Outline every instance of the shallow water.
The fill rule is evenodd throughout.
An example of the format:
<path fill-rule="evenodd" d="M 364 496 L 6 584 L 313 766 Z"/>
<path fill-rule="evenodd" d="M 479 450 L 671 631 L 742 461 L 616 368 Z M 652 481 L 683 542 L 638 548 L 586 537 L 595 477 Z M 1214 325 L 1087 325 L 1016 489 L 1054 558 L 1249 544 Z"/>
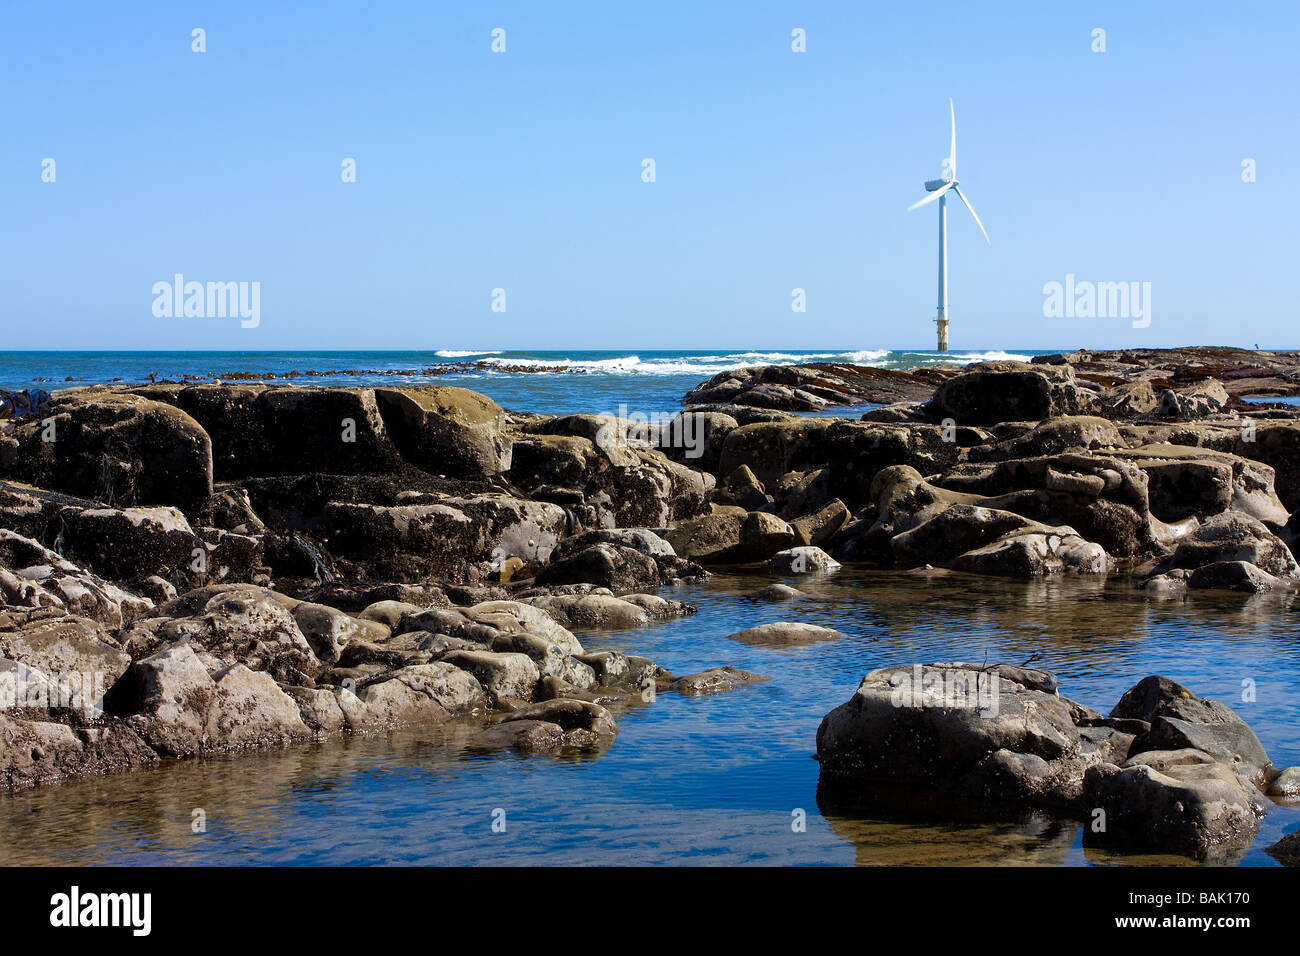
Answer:
<path fill-rule="evenodd" d="M 1279 767 L 1300 763 L 1300 633 L 1293 596 L 1198 595 L 1194 601 L 1162 603 L 1139 598 L 1121 579 L 1105 583 L 1074 579 L 1021 582 L 965 576 L 869 572 L 846 568 L 838 574 L 796 582 L 817 595 L 789 604 L 766 604 L 746 596 L 772 580 L 769 576 L 725 574 L 663 593 L 700 603 L 699 615 L 617 634 L 579 633 L 587 647 L 641 653 L 679 675 L 728 663 L 773 679 L 717 696 L 685 698 L 669 693 L 619 713 L 619 737 L 604 753 L 556 758 L 474 753 L 462 745 L 478 725 L 467 723 L 200 761 L 170 761 L 155 769 L 66 783 L 0 797 L 0 865 L 64 863 L 341 864 L 973 864 L 1191 864 L 1181 858 L 1115 855 L 1082 848 L 1078 823 L 1038 817 L 1000 823 L 865 818 L 822 812 L 816 798 L 815 732 L 823 714 L 849 698 L 866 670 L 888 664 L 950 660 L 1032 663 L 1057 673 L 1063 694 L 1104 712 L 1141 677 L 1159 672 L 1232 706 L 1250 723 Z M 849 635 L 839 641 L 788 648 L 747 646 L 726 637 L 747 627 L 776 620 L 802 620 L 838 628 Z M 1243 863 L 1274 866 L 1263 849 L 1300 824 L 1300 810 L 1280 806 L 1270 813 Z M 190 832 L 195 807 L 206 812 L 206 833 Z M 1256 681 L 1257 701 L 1242 702 L 1242 680 Z M 505 810 L 505 833 L 492 830 L 495 809 Z M 806 811 L 806 832 L 791 829 L 796 810 Z"/>

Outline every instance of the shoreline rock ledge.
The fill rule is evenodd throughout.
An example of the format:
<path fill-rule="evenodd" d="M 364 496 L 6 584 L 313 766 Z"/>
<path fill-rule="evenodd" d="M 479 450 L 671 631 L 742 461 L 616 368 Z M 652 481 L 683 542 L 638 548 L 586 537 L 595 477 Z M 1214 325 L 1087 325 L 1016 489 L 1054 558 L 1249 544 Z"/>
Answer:
<path fill-rule="evenodd" d="M 1234 862 L 1259 833 L 1259 821 L 1275 800 L 1294 800 L 1295 769 L 1276 769 L 1251 728 L 1224 703 L 1199 697 L 1167 677 L 1149 676 L 1126 692 L 1107 717 L 1059 694 L 1054 674 L 1025 667 L 950 663 L 887 667 L 867 673 L 853 697 L 826 715 L 817 732 L 817 757 L 821 766 L 817 797 L 823 811 L 925 806 L 961 807 L 963 816 L 994 818 L 1034 811 L 1083 821 L 1084 846 L 1180 854 L 1211 862 Z"/>

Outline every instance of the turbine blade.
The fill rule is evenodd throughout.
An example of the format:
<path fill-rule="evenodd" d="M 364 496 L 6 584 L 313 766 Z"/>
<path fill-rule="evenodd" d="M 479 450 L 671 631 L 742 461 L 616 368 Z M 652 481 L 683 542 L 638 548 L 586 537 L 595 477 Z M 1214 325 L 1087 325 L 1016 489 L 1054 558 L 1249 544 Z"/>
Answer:
<path fill-rule="evenodd" d="M 955 110 L 952 99 L 950 97 L 951 135 L 951 142 L 949 158 L 949 171 L 951 178 L 956 179 L 956 143 L 955 120 Z"/>
<path fill-rule="evenodd" d="M 950 190 L 955 188 L 954 184 L 950 181 L 921 200 L 908 207 L 907 211 L 911 211 L 919 207 L 934 201 Z"/>
<path fill-rule="evenodd" d="M 953 191 L 970 212 L 984 235 L 986 242 L 991 245 L 991 241 L 980 219 L 972 206 L 958 187 L 954 186 Z"/>

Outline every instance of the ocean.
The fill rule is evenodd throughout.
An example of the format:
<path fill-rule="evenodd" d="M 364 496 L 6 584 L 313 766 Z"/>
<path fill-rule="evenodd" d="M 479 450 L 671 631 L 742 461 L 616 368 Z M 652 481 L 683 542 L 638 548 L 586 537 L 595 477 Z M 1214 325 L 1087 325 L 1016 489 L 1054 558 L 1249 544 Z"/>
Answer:
<path fill-rule="evenodd" d="M 0 389 L 55 388 L 120 381 L 130 383 L 191 378 L 207 381 L 235 376 L 265 376 L 268 382 L 302 385 L 453 384 L 484 393 L 509 410 L 555 414 L 616 412 L 620 405 L 648 414 L 678 410 L 683 394 L 716 373 L 755 365 L 841 362 L 904 370 L 930 365 L 1005 359 L 1025 360 L 1041 352 L 1012 350 L 938 352 L 871 350 L 819 351 L 499 351 L 445 350 L 438 351 L 142 352 L 13 352 L 0 354 Z"/>

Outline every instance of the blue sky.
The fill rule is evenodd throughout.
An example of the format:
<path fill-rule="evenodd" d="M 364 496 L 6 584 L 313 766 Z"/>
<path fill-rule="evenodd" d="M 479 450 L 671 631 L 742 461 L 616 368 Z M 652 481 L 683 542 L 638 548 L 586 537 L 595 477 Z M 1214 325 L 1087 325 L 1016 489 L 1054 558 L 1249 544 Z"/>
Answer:
<path fill-rule="evenodd" d="M 558 348 L 933 348 L 936 208 L 906 212 L 947 153 L 949 95 L 957 105 L 959 178 L 993 239 L 987 246 L 964 210 L 950 209 L 950 288 L 953 348 L 1057 348 L 1222 344 L 1300 347 L 1294 255 L 1300 149 L 1296 48 L 1298 3 L 1017 3 L 935 6 L 934 27 L 915 3 L 333 3 L 36 3 L 7 1 L 0 9 L 0 336 L 0 349 Z M 155 318 L 152 285 L 180 271 L 188 280 L 261 282 L 261 325 L 249 330 L 230 318 Z M 1081 280 L 1151 282 L 1151 325 L 1140 330 L 1124 318 L 1045 319 L 1043 285 L 1070 274 Z M 806 289 L 807 313 L 790 311 L 794 287 Z M 207 53 L 191 52 L 192 28 L 205 29 Z M 343 158 L 356 159 L 357 182 L 340 181 Z M 491 52 L 491 30 L 506 29 L 506 53 Z M 792 29 L 806 30 L 807 53 L 791 52 Z M 491 312 L 492 289 L 506 289 L 507 311 Z M 643 158 L 656 160 L 656 182 L 641 181 Z M 1241 181 L 1244 158 L 1256 160 L 1257 182 Z M 56 182 L 41 182 L 44 158 L 56 160 Z M 1091 50 L 1096 27 L 1106 29 L 1106 53 Z"/>

